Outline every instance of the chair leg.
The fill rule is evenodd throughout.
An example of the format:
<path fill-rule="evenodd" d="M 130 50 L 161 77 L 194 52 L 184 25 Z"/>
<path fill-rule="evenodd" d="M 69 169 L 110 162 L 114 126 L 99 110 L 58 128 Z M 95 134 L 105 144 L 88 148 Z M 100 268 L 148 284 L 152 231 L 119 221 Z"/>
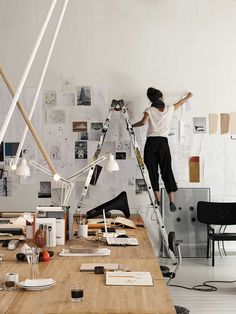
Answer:
<path fill-rule="evenodd" d="M 215 260 L 215 242 L 213 238 L 212 240 L 212 265 L 213 267 L 215 263 L 214 258 Z"/>

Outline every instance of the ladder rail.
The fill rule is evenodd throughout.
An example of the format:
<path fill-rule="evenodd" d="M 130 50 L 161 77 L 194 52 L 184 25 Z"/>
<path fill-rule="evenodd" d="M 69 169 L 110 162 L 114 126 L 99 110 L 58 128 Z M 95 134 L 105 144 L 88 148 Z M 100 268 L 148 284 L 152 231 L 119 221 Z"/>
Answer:
<path fill-rule="evenodd" d="M 155 204 L 155 195 L 150 182 L 149 175 L 147 174 L 146 167 L 143 160 L 136 137 L 131 124 L 129 120 L 129 116 L 123 100 L 113 100 L 108 112 L 106 119 L 103 125 L 102 133 L 98 142 L 97 148 L 93 157 L 94 162 L 96 160 L 101 152 L 102 146 L 105 139 L 106 134 L 109 127 L 111 118 L 113 111 L 121 111 L 123 115 L 127 125 L 127 129 L 129 133 L 132 146 L 134 150 L 138 165 L 147 188 L 147 190 L 156 220 L 159 225 L 161 234 L 163 238 L 163 242 L 165 246 L 167 252 L 172 261 L 173 264 L 176 264 L 176 258 L 172 250 L 170 250 L 168 243 L 168 238 L 167 234 L 159 208 L 157 204 Z M 77 206 L 77 210 L 81 213 L 81 209 L 83 201 L 87 193 L 88 189 L 93 173 L 96 167 L 92 165 L 89 171 Z"/>

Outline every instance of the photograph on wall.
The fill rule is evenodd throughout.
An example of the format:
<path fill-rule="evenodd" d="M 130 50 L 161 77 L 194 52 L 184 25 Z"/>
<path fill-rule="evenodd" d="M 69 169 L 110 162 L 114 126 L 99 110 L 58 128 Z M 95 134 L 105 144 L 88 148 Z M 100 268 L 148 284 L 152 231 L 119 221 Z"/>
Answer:
<path fill-rule="evenodd" d="M 193 117 L 193 133 L 197 134 L 198 133 L 206 133 L 206 117 Z"/>
<path fill-rule="evenodd" d="M 147 187 L 144 179 L 135 179 L 135 194 L 140 194 L 138 195 L 145 193 L 147 191 Z"/>
<path fill-rule="evenodd" d="M 77 94 L 77 106 L 91 106 L 91 87 L 89 86 L 81 86 L 76 88 Z"/>
<path fill-rule="evenodd" d="M 125 160 L 126 158 L 126 152 L 116 152 L 116 159 L 121 160 Z"/>
<path fill-rule="evenodd" d="M 91 122 L 91 126 L 89 134 L 89 140 L 97 141 L 99 140 L 102 133 L 103 125 L 103 123 L 99 122 Z"/>
<path fill-rule="evenodd" d="M 78 140 L 88 140 L 88 132 L 78 132 Z"/>
<path fill-rule="evenodd" d="M 85 121 L 76 121 L 78 122 L 73 122 L 73 132 L 87 132 L 87 122 Z"/>
<path fill-rule="evenodd" d="M 75 106 L 75 93 L 67 93 L 69 94 L 64 94 L 62 97 L 62 105 L 65 106 L 69 107 L 71 106 Z"/>
<path fill-rule="evenodd" d="M 66 121 L 66 111 L 64 110 L 56 110 L 48 109 L 47 112 L 47 123 L 52 124 L 61 123 L 65 123 Z"/>
<path fill-rule="evenodd" d="M 15 157 L 16 155 L 19 144 L 19 142 L 5 142 L 5 156 L 8 157 Z M 19 155 L 22 156 L 22 154 Z"/>
<path fill-rule="evenodd" d="M 54 90 L 45 90 L 43 93 L 43 105 L 46 107 L 52 107 L 56 106 L 57 102 L 56 91 Z"/>
<path fill-rule="evenodd" d="M 40 191 L 38 193 L 38 198 L 51 198 L 51 183 L 50 181 L 46 182 L 48 181 L 41 181 L 40 184 Z"/>
<path fill-rule="evenodd" d="M 87 159 L 87 141 L 76 141 L 75 144 L 75 159 Z"/>

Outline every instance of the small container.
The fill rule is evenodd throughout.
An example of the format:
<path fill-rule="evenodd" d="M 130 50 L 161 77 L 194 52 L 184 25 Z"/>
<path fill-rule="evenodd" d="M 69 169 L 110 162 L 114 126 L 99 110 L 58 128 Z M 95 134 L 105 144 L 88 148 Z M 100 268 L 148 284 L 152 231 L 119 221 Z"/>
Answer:
<path fill-rule="evenodd" d="M 84 291 L 83 287 L 79 284 L 72 284 L 71 287 L 71 301 L 74 302 L 81 302 L 83 299 L 84 295 Z"/>
<path fill-rule="evenodd" d="M 104 266 L 95 266 L 94 270 L 95 274 L 104 274 Z"/>
<path fill-rule="evenodd" d="M 82 237 L 87 238 L 88 236 L 88 225 L 86 224 L 78 224 L 78 237 Z"/>
<path fill-rule="evenodd" d="M 5 290 L 12 291 L 10 290 L 14 290 L 16 289 L 16 285 L 19 281 L 19 275 L 14 273 L 6 273 L 4 277 L 4 282 Z"/>

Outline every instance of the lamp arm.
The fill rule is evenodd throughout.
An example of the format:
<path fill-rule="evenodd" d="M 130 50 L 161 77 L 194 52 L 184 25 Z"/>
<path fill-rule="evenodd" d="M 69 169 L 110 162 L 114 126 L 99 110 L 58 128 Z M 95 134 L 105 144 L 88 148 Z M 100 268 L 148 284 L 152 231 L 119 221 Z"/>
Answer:
<path fill-rule="evenodd" d="M 49 9 L 36 41 L 24 71 L 17 89 L 15 94 L 14 96 L 6 117 L 0 132 L 0 144 L 1 144 L 6 131 L 9 124 L 15 108 L 20 96 L 22 90 L 30 70 L 43 37 L 52 14 L 57 1 L 58 0 L 52 0 L 52 2 Z"/>
<path fill-rule="evenodd" d="M 91 167 L 95 166 L 100 163 L 109 158 L 110 154 L 111 153 L 104 155 L 103 155 L 98 158 L 83 168 L 81 169 L 77 172 L 71 176 L 66 179 L 70 181 L 74 180 L 81 175 L 86 172 L 90 170 Z"/>
<path fill-rule="evenodd" d="M 42 85 L 46 72 L 52 53 L 62 22 L 68 2 L 70 0 L 64 0 L 64 3 L 59 17 L 58 20 L 53 38 L 49 48 L 47 57 L 46 58 L 45 62 L 39 81 L 34 97 L 31 108 L 29 114 L 30 121 L 32 117 L 34 112 L 39 95 Z M 16 156 L 12 165 L 13 167 L 15 166 L 16 167 L 18 163 L 21 151 L 22 151 L 25 140 L 28 130 L 28 126 L 26 125 L 20 142 L 17 151 Z"/>

